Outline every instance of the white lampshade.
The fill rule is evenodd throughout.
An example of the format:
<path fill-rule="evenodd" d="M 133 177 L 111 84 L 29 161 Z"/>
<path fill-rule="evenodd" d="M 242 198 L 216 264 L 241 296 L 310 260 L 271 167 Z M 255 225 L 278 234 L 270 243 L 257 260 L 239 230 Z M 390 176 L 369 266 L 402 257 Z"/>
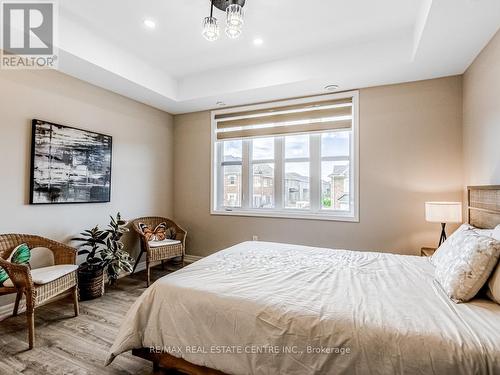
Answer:
<path fill-rule="evenodd" d="M 426 221 L 430 222 L 445 223 L 462 223 L 462 204 L 459 202 L 426 202 L 425 207 Z"/>

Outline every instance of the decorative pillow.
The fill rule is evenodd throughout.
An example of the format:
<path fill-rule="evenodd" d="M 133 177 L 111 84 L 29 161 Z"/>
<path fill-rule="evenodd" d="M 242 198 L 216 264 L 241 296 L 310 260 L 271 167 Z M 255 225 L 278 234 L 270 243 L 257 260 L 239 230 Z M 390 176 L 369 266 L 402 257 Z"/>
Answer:
<path fill-rule="evenodd" d="M 31 253 L 30 264 L 31 270 L 55 265 L 54 253 L 50 249 L 43 247 L 36 247 L 31 249 Z"/>
<path fill-rule="evenodd" d="M 500 264 L 498 265 L 497 265 L 495 270 L 490 278 L 488 282 L 488 285 L 487 296 L 494 301 L 499 304 L 500 304 Z"/>
<path fill-rule="evenodd" d="M 493 229 L 492 237 L 499 241 L 500 241 L 500 223 L 499 226 L 498 224 L 494 230 Z"/>
<path fill-rule="evenodd" d="M 450 240 L 464 231 L 472 230 L 475 228 L 468 224 L 462 224 L 454 233 L 450 235 L 446 241 L 437 249 L 430 259 L 431 263 L 435 265 L 435 266 L 439 263 L 444 259 L 453 256 L 451 253 L 456 249 L 450 246 Z"/>
<path fill-rule="evenodd" d="M 139 227 L 146 238 L 147 242 L 156 241 L 162 241 L 166 239 L 176 239 L 176 231 L 174 227 L 167 228 L 166 222 L 162 222 L 156 226 L 154 230 L 148 225 L 143 223 L 139 223 Z"/>
<path fill-rule="evenodd" d="M 177 235 L 175 227 L 168 227 L 166 233 L 166 239 L 175 240 L 176 240 Z"/>
<path fill-rule="evenodd" d="M 25 244 L 21 244 L 14 249 L 11 254 L 7 260 L 8 261 L 15 264 L 28 264 L 29 260 L 30 260 L 31 254 L 29 247 Z M 2 286 L 5 281 L 9 279 L 7 272 L 0 266 L 0 286 Z"/>
<path fill-rule="evenodd" d="M 500 263 L 498 263 L 493 273 L 488 282 L 488 288 L 487 293 L 488 297 L 500 305 Z M 494 230 L 492 236 L 496 240 L 500 241 L 500 224 Z"/>
<path fill-rule="evenodd" d="M 471 230 L 465 230 L 451 236 L 448 240 L 443 254 L 436 263 L 435 276 L 436 281 L 441 285 L 448 296 L 455 302 L 465 302 L 473 298 L 486 282 L 497 262 L 500 255 L 500 242 L 492 238 L 480 235 Z"/>
<path fill-rule="evenodd" d="M 493 237 L 493 230 L 489 229 L 480 229 L 474 228 L 476 229 L 473 229 L 477 234 L 489 237 Z"/>

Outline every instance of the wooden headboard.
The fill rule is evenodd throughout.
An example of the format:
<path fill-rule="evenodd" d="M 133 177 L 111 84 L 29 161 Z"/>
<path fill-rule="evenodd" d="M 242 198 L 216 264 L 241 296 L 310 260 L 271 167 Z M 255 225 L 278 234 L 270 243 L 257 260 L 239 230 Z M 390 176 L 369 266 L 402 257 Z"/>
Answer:
<path fill-rule="evenodd" d="M 468 223 L 478 228 L 487 229 L 492 229 L 500 224 L 500 185 L 491 185 L 487 186 L 468 186 L 467 189 L 468 205 L 467 209 L 468 217 Z"/>

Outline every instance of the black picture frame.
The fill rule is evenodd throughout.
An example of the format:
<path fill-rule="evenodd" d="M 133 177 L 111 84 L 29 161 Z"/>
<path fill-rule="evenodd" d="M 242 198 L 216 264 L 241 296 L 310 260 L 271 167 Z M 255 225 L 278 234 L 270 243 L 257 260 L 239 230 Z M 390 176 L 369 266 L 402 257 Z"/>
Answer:
<path fill-rule="evenodd" d="M 43 120 L 33 119 L 31 125 L 31 152 L 30 175 L 30 182 L 29 205 L 36 205 L 59 204 L 78 204 L 101 203 L 107 203 L 111 201 L 112 171 L 112 151 L 113 147 L 112 136 L 71 126 L 59 124 Z M 68 198 L 71 190 L 76 188 L 71 186 L 71 182 L 68 178 L 67 187 L 68 191 L 61 192 L 67 196 L 62 199 L 55 199 L 54 188 L 50 187 L 46 188 L 37 179 L 36 172 L 39 167 L 37 164 L 38 158 L 43 158 L 37 145 L 37 137 L 42 137 L 39 130 L 43 126 L 49 126 L 51 133 L 54 126 L 61 133 L 67 132 L 80 133 L 92 139 L 103 140 L 103 146 L 105 149 L 101 151 L 107 160 L 101 162 L 107 166 L 106 174 L 103 186 L 97 186 L 100 191 L 97 198 L 92 198 L 92 190 L 96 187 L 90 185 L 77 187 L 83 192 L 87 189 L 91 199 L 84 199 L 73 197 Z M 64 152 L 65 158 L 72 156 L 67 154 L 72 152 L 71 145 L 66 146 L 61 146 L 58 148 L 67 148 Z M 73 149 L 73 155 L 83 152 L 80 144 L 77 149 Z M 45 201 L 38 196 L 43 190 L 47 190 L 45 197 Z M 48 156 L 49 160 L 55 159 L 54 155 L 49 152 Z M 96 146 L 87 146 L 97 152 Z M 71 172 L 75 172 L 73 168 Z"/>

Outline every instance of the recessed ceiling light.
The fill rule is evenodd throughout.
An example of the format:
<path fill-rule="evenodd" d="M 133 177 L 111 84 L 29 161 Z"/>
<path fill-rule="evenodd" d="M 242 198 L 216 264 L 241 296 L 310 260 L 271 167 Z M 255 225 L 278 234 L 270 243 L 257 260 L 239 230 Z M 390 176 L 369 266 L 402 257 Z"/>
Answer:
<path fill-rule="evenodd" d="M 143 24 L 147 27 L 151 29 L 154 29 L 156 26 L 156 22 L 151 19 L 145 19 L 143 22 Z"/>
<path fill-rule="evenodd" d="M 257 46 L 259 46 L 263 44 L 263 39 L 259 38 L 255 38 L 253 41 L 253 44 Z"/>
<path fill-rule="evenodd" d="M 327 85 L 323 88 L 327 91 L 336 91 L 339 87 L 338 85 L 334 84 L 329 84 L 331 85 Z"/>
<path fill-rule="evenodd" d="M 224 102 L 220 101 L 219 101 L 215 104 L 220 107 L 226 106 L 226 104 Z"/>

